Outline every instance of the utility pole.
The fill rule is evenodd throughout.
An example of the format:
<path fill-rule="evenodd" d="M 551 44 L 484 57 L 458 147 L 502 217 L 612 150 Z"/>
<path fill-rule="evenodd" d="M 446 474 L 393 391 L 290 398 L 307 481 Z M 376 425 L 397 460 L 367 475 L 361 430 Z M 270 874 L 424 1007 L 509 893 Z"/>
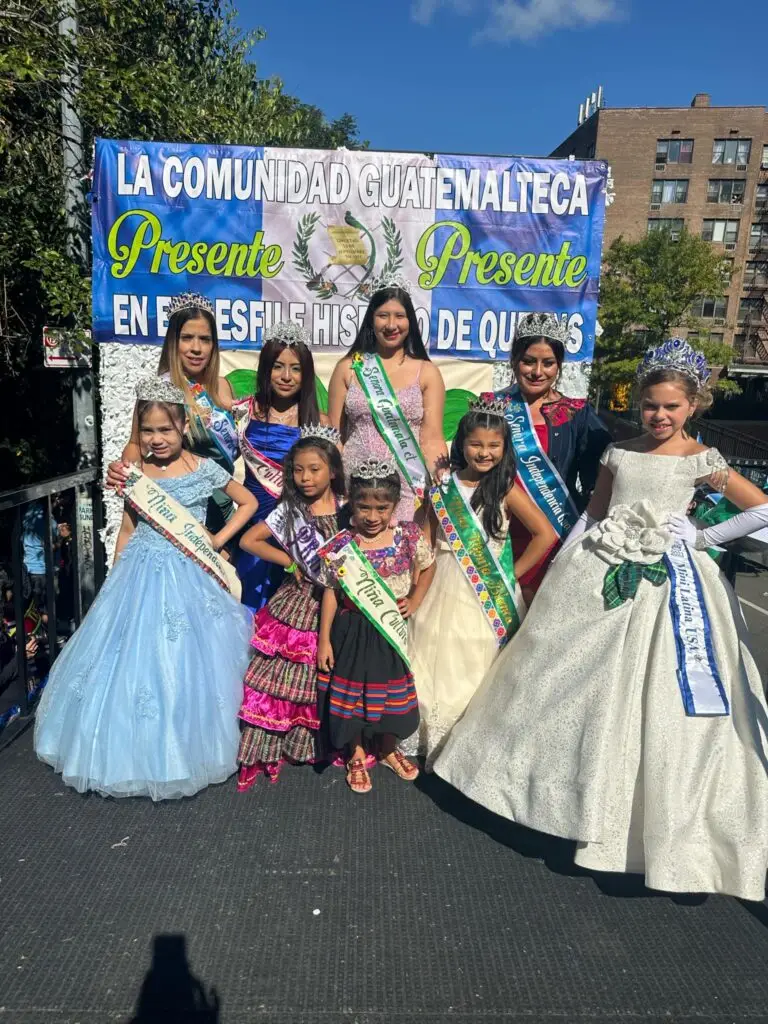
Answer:
<path fill-rule="evenodd" d="M 61 115 L 63 170 L 66 220 L 68 229 L 70 255 L 82 269 L 83 273 L 87 273 L 88 255 L 87 223 L 84 214 L 83 182 L 85 175 L 82 129 L 76 106 L 80 85 L 80 79 L 77 50 L 78 27 L 77 18 L 77 0 L 59 0 L 59 35 L 67 45 L 61 80 Z M 93 467 L 97 462 L 94 375 L 89 367 L 73 370 L 73 415 L 78 456 L 78 470 Z M 83 607 L 87 610 L 95 595 L 95 542 L 93 523 L 93 504 L 87 488 L 79 487 L 77 493 L 75 523 L 79 571 Z"/>

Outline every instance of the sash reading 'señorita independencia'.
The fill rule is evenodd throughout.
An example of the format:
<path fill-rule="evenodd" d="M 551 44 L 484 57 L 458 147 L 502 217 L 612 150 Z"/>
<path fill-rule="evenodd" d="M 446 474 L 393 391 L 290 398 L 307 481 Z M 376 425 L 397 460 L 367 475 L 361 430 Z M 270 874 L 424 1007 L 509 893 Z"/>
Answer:
<path fill-rule="evenodd" d="M 314 582 L 322 586 L 328 586 L 328 573 L 319 554 L 320 547 L 324 544 L 324 540 L 313 524 L 297 512 L 290 516 L 284 503 L 280 503 L 264 520 L 274 537 L 298 565 L 302 573 Z"/>
<path fill-rule="evenodd" d="M 361 612 L 390 644 L 410 669 L 410 663 L 407 652 L 408 631 L 406 622 L 397 606 L 397 601 L 389 587 L 376 571 L 347 530 L 342 530 L 319 549 L 319 555 L 323 559 L 345 594 Z"/>
<path fill-rule="evenodd" d="M 283 487 L 283 471 L 282 466 L 257 450 L 250 442 L 246 436 L 246 429 L 250 421 L 254 416 L 253 398 L 248 398 L 235 403 L 233 407 L 239 440 L 240 452 L 246 465 L 255 479 L 268 494 L 277 499 L 281 498 Z"/>
<path fill-rule="evenodd" d="M 517 463 L 518 476 L 529 495 L 545 515 L 562 540 L 575 524 L 578 514 L 565 484 L 557 470 L 542 448 L 532 421 L 528 404 L 523 400 L 517 387 L 513 387 L 511 391 L 505 394 L 507 401 L 505 416 L 509 425 Z"/>
<path fill-rule="evenodd" d="M 462 571 L 466 576 L 481 607 L 498 646 L 502 646 L 519 629 L 520 617 L 515 600 L 515 579 L 511 543 L 508 534 L 498 559 L 485 540 L 478 518 L 452 474 L 445 484 L 431 488 L 429 494 L 439 523 L 448 544 Z"/>
<path fill-rule="evenodd" d="M 352 367 L 369 406 L 375 424 L 395 459 L 400 470 L 414 492 L 420 500 L 424 497 L 428 479 L 428 472 L 420 449 L 389 380 L 378 355 L 374 353 L 357 354 L 352 359 Z"/>
<path fill-rule="evenodd" d="M 210 538 L 205 529 L 185 507 L 136 467 L 132 467 L 124 485 L 123 496 L 128 504 L 154 529 L 216 580 L 221 586 L 239 600 L 241 592 L 241 585 L 233 566 L 220 556 L 211 545 Z"/>

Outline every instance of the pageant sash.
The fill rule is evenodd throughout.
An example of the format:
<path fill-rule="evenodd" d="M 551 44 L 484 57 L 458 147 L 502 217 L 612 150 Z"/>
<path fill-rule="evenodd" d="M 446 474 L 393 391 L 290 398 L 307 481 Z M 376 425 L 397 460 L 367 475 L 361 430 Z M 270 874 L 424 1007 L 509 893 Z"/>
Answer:
<path fill-rule="evenodd" d="M 204 417 L 197 414 L 187 405 L 187 414 L 192 425 L 193 423 L 192 436 L 205 436 L 213 443 L 228 463 L 228 471 L 232 473 L 239 448 L 239 440 L 233 414 L 215 405 L 202 384 L 187 379 L 187 384 L 196 403 L 204 411 Z M 170 372 L 162 375 L 164 379 L 170 380 Z"/>
<path fill-rule="evenodd" d="M 503 646 L 519 628 L 520 617 L 515 598 L 515 579 L 510 537 L 506 538 L 500 557 L 496 556 L 484 538 L 481 524 L 476 513 L 458 485 L 454 473 L 445 484 L 431 488 L 429 495 L 442 531 L 461 570 L 466 576 L 481 607 L 498 646 Z"/>
<path fill-rule="evenodd" d="M 245 399 L 235 404 L 233 410 L 238 427 L 237 433 L 238 437 L 240 452 L 246 465 L 255 479 L 269 495 L 277 499 L 281 498 L 283 486 L 283 471 L 282 466 L 257 450 L 249 441 L 246 436 L 246 429 L 253 416 L 253 408 L 252 399 Z"/>
<path fill-rule="evenodd" d="M 567 488 L 556 468 L 542 448 L 532 421 L 528 404 L 522 399 L 518 388 L 514 387 L 508 394 L 509 398 L 505 414 L 510 429 L 517 462 L 518 476 L 526 491 L 545 515 L 562 541 L 576 523 L 578 515 Z"/>
<path fill-rule="evenodd" d="M 320 586 L 328 586 L 328 575 L 318 551 L 325 541 L 311 522 L 295 511 L 291 516 L 282 502 L 266 517 L 265 522 L 274 537 L 298 565 L 304 575 Z"/>
<path fill-rule="evenodd" d="M 362 355 L 358 353 L 353 357 L 352 366 L 370 409 L 375 425 L 394 457 L 400 470 L 419 500 L 423 499 L 427 485 L 428 473 L 421 451 L 380 360 L 376 353 Z"/>
<path fill-rule="evenodd" d="M 690 716 L 729 716 L 729 705 L 718 669 L 713 648 L 710 623 L 697 570 L 686 545 L 678 538 L 664 556 L 671 584 L 669 605 L 673 623 L 678 663 L 677 675 L 686 714 Z"/>
<path fill-rule="evenodd" d="M 214 550 L 209 536 L 202 525 L 191 515 L 189 511 L 161 487 L 137 468 L 132 466 L 124 486 L 123 496 L 132 509 L 154 529 L 216 580 L 225 589 L 239 600 L 241 591 L 240 582 L 233 567 Z"/>
<path fill-rule="evenodd" d="M 353 539 L 349 531 L 342 530 L 319 549 L 319 555 L 323 559 L 347 597 L 389 643 L 410 670 L 410 663 L 407 652 L 408 631 L 406 621 L 398 610 L 396 598 L 386 583 L 379 575 Z"/>

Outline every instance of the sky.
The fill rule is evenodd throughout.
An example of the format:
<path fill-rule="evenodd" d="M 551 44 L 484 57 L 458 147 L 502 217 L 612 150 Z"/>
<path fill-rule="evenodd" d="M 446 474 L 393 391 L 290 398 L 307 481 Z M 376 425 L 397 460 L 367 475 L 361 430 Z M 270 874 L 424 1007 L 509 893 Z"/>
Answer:
<path fill-rule="evenodd" d="M 710 92 L 713 105 L 768 105 L 768 63 L 764 56 L 768 38 L 768 3 L 746 0 L 732 7 L 718 0 L 466 0 L 235 0 L 241 28 L 262 27 L 268 35 L 252 53 L 261 77 L 279 76 L 288 92 L 321 108 L 331 119 L 349 111 L 357 118 L 360 134 L 374 149 L 453 153 L 547 155 L 576 127 L 579 103 L 602 84 L 607 106 L 688 106 L 695 92 Z"/>

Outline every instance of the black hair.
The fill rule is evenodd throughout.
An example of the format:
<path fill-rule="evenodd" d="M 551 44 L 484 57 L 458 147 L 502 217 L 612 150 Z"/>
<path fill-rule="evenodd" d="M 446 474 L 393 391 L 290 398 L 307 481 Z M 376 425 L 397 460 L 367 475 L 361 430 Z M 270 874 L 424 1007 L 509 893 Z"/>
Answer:
<path fill-rule="evenodd" d="M 301 386 L 298 396 L 298 416 L 299 426 L 305 426 L 319 422 L 320 415 L 317 402 L 315 369 L 312 353 L 306 344 L 299 342 L 288 345 L 279 338 L 272 338 L 264 344 L 259 357 L 255 396 L 259 410 L 267 423 L 272 402 L 271 376 L 274 364 L 283 351 L 290 349 L 298 358 L 301 370 Z"/>
<path fill-rule="evenodd" d="M 354 469 L 350 475 L 349 488 L 349 503 L 351 511 L 365 492 L 380 491 L 386 495 L 386 499 L 395 505 L 399 502 L 401 494 L 401 480 L 397 471 L 385 476 L 373 478 L 365 478 L 355 475 Z"/>
<path fill-rule="evenodd" d="M 296 455 L 309 449 L 316 449 L 327 464 L 331 473 L 331 489 L 336 498 L 343 499 L 346 490 L 344 474 L 341 456 L 337 447 L 332 441 L 317 437 L 299 438 L 285 456 L 283 467 L 283 488 L 281 502 L 285 504 L 289 515 L 289 524 L 292 525 L 295 515 L 305 514 L 307 503 L 294 481 L 294 464 Z"/>
<path fill-rule="evenodd" d="M 532 345 L 542 342 L 550 346 L 558 366 L 558 370 L 562 370 L 565 358 L 565 346 L 561 341 L 543 336 L 530 336 L 518 337 L 516 336 L 513 342 L 510 355 L 510 363 L 514 369 Z"/>
<path fill-rule="evenodd" d="M 462 470 L 467 464 L 464 454 L 464 444 L 475 429 L 481 428 L 498 432 L 502 436 L 504 445 L 501 459 L 490 471 L 483 476 L 473 493 L 470 502 L 472 509 L 481 515 L 482 524 L 488 536 L 498 540 L 502 538 L 504 521 L 501 505 L 506 495 L 514 483 L 516 472 L 516 461 L 508 425 L 502 416 L 480 412 L 468 411 L 460 421 L 452 448 L 452 470 Z"/>
<path fill-rule="evenodd" d="M 404 307 L 409 323 L 409 332 L 404 344 L 405 354 L 417 359 L 429 361 L 429 356 L 424 344 L 411 297 L 404 289 L 397 287 L 387 287 L 379 290 L 373 294 L 354 342 L 349 351 L 352 355 L 356 353 L 368 353 L 376 351 L 376 340 L 373 325 L 375 311 L 389 300 L 396 300 Z"/>

